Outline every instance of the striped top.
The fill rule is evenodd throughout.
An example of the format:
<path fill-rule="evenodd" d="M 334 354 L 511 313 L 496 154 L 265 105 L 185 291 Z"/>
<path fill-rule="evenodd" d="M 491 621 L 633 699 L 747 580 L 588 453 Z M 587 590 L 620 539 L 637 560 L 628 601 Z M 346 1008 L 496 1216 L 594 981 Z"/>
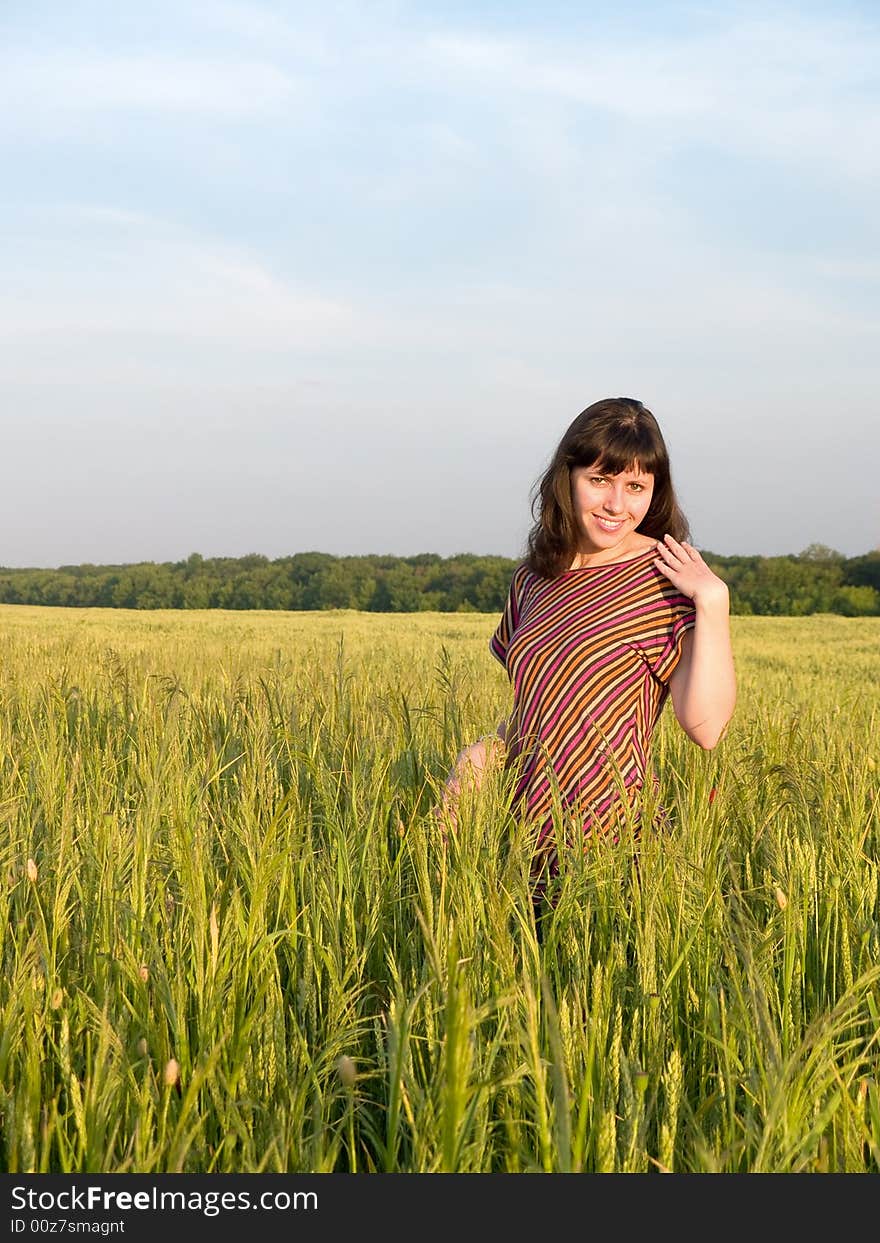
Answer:
<path fill-rule="evenodd" d="M 668 693 L 668 680 L 681 655 L 683 635 L 695 625 L 694 605 L 655 567 L 653 547 L 631 560 L 570 570 L 551 580 L 539 577 L 522 563 L 515 571 L 503 615 L 490 641 L 490 651 L 505 666 L 513 686 L 514 702 L 508 730 L 507 766 L 516 772 L 515 802 L 531 822 L 538 821 L 541 855 L 554 855 L 553 805 L 558 800 L 565 818 L 574 817 L 586 836 L 614 832 L 623 797 L 627 800 L 649 780 L 648 758 L 651 736 Z"/>

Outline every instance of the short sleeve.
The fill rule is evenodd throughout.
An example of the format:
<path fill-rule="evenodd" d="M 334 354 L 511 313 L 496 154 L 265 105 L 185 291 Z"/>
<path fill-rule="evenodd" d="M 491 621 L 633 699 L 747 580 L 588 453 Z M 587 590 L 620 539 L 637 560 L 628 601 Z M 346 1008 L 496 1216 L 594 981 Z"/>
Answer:
<path fill-rule="evenodd" d="M 505 607 L 497 627 L 489 642 L 490 653 L 506 668 L 507 654 L 510 641 L 520 620 L 522 604 L 523 573 L 524 567 L 520 565 L 515 572 L 510 587 Z"/>
<path fill-rule="evenodd" d="M 654 677 L 663 684 L 668 684 L 669 678 L 681 659 L 684 637 L 687 632 L 694 629 L 696 621 L 695 609 L 692 600 L 684 596 L 679 596 L 669 602 L 672 607 L 671 623 L 660 651 L 651 664 L 651 671 Z"/>

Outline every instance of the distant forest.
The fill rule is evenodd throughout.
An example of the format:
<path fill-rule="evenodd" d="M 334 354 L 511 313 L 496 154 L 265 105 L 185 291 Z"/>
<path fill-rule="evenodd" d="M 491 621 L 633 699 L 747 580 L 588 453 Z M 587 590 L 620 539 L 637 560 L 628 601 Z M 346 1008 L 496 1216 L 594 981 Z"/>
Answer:
<path fill-rule="evenodd" d="M 238 558 L 204 558 L 196 552 L 179 562 L 63 566 L 56 569 L 0 568 L 0 603 L 50 606 L 149 609 L 311 610 L 352 609 L 379 612 L 441 611 L 497 613 L 503 608 L 516 559 L 467 553 L 444 558 L 431 552 L 408 557 L 374 555 L 344 557 L 318 552 L 306 552 L 271 560 L 257 553 Z M 849 558 L 816 543 L 799 554 L 775 557 L 721 556 L 703 550 L 704 559 L 730 587 L 733 614 L 795 615 L 834 613 L 850 616 L 880 615 L 880 550 Z"/>

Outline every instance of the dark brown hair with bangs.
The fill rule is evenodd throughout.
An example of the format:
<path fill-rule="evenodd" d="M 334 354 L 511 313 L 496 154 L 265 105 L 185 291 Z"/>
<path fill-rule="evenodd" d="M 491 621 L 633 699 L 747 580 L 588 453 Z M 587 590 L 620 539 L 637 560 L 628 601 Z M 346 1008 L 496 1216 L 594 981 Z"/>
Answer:
<path fill-rule="evenodd" d="M 608 398 L 594 403 L 577 416 L 563 435 L 549 466 L 536 488 L 531 508 L 534 524 L 529 534 L 526 563 L 532 571 L 544 578 L 555 578 L 569 569 L 577 551 L 579 534 L 572 506 L 570 474 L 572 468 L 596 465 L 603 473 L 616 474 L 637 468 L 653 476 L 654 486 L 650 507 L 638 528 L 639 532 L 659 540 L 667 533 L 679 541 L 688 539 L 689 528 L 673 490 L 667 449 L 655 417 L 641 402 L 630 398 Z"/>

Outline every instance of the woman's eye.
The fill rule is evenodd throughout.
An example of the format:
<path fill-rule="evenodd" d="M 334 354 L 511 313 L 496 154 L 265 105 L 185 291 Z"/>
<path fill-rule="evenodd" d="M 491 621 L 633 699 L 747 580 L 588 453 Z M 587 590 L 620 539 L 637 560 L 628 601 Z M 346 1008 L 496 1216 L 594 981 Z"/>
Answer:
<path fill-rule="evenodd" d="M 644 485 L 633 482 L 630 486 L 635 492 L 640 492 L 644 490 Z"/>
<path fill-rule="evenodd" d="M 604 477 L 591 477 L 590 483 L 595 486 L 601 485 L 604 481 Z"/>

